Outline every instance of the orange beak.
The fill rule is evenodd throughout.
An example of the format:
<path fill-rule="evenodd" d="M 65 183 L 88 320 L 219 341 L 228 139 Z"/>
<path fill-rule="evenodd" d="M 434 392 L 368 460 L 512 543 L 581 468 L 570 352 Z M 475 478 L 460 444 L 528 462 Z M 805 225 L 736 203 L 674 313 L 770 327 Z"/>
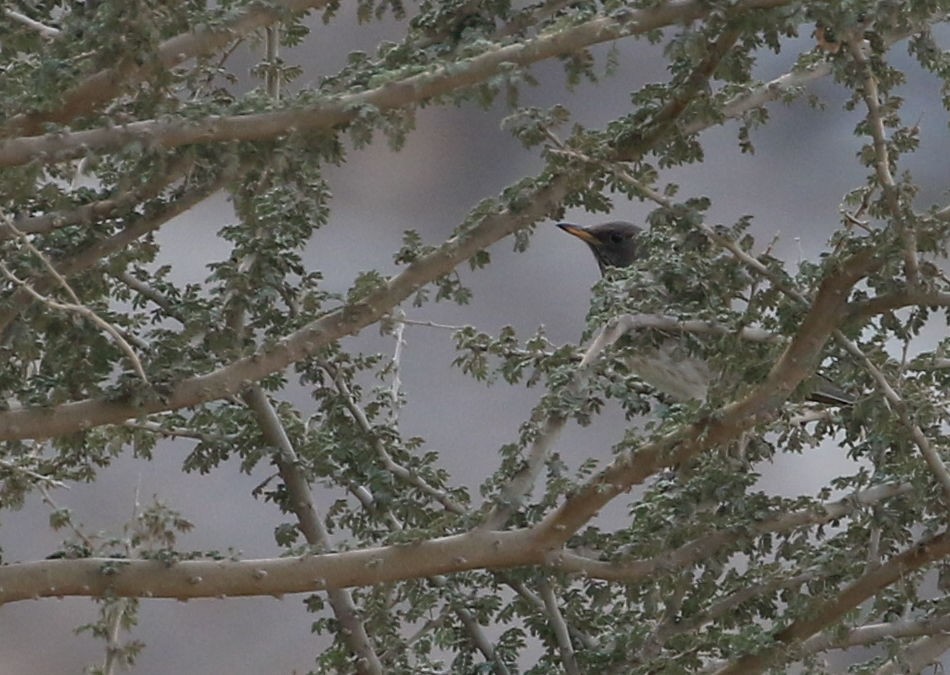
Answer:
<path fill-rule="evenodd" d="M 579 238 L 591 246 L 600 246 L 601 242 L 585 228 L 569 223 L 558 223 L 556 226 L 568 233 Z"/>

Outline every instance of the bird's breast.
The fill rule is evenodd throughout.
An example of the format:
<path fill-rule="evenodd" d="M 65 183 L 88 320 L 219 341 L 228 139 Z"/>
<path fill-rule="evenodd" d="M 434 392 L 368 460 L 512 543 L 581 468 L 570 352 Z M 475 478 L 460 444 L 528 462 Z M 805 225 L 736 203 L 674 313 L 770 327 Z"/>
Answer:
<path fill-rule="evenodd" d="M 680 402 L 705 399 L 712 377 L 708 365 L 700 359 L 688 354 L 685 349 L 674 341 L 670 340 L 654 348 L 648 348 L 626 358 L 627 367 L 636 375 L 659 391 Z"/>

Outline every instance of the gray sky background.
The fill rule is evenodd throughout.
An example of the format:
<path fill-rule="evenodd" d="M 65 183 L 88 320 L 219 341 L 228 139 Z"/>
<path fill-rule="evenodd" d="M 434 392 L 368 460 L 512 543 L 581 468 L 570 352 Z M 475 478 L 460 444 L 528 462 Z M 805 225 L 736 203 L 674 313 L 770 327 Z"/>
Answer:
<path fill-rule="evenodd" d="M 498 106 L 487 112 L 472 108 L 426 108 L 418 112 L 418 128 L 403 151 L 394 155 L 383 143 L 351 154 L 346 166 L 329 171 L 335 214 L 308 249 L 308 263 L 323 271 L 329 291 L 346 291 L 360 270 L 396 271 L 391 259 L 405 229 L 417 229 L 428 243 L 442 242 L 481 198 L 495 194 L 516 179 L 537 173 L 541 161 L 499 128 L 507 110 Z M 681 184 L 680 197 L 706 195 L 714 200 L 709 222 L 730 222 L 747 213 L 755 216 L 754 232 L 761 244 L 778 234 L 777 254 L 790 261 L 813 257 L 839 223 L 838 207 L 844 193 L 863 183 L 866 171 L 854 158 L 862 142 L 851 133 L 861 113 L 842 113 L 846 92 L 827 80 L 812 89 L 827 105 L 816 111 L 801 103 L 771 106 L 772 123 L 755 133 L 756 155 L 742 155 L 737 148 L 735 123 L 705 132 L 706 163 L 662 173 L 662 180 Z M 179 469 L 190 443 L 165 443 L 151 464 L 126 457 L 101 472 L 97 483 L 53 495 L 92 530 L 115 530 L 132 514 L 136 489 L 145 505 L 155 496 L 181 511 L 197 528 L 180 542 L 183 549 L 238 549 L 245 558 L 280 555 L 271 535 L 280 518 L 274 506 L 254 501 L 249 492 L 271 472 L 263 465 L 250 476 L 241 475 L 234 460 L 208 476 L 183 475 Z M 239 673 L 307 671 L 317 648 L 300 595 L 279 599 L 238 599 L 179 602 L 162 600 L 142 603 L 140 625 L 131 635 L 148 643 L 134 672 L 150 675 L 172 672 Z M 401 376 L 410 402 L 400 423 L 404 434 L 422 436 L 460 483 L 474 488 L 496 467 L 498 447 L 516 438 L 518 426 L 538 399 L 539 391 L 501 385 L 487 389 L 449 367 L 454 355 L 451 331 L 409 326 Z M 552 342 L 578 342 L 591 289 L 599 274 L 588 250 L 549 224 L 541 224 L 526 254 L 513 254 L 510 239 L 492 248 L 493 265 L 483 271 L 462 273 L 476 294 L 469 306 L 435 305 L 405 309 L 410 318 L 454 324 L 472 324 L 490 332 L 510 323 L 524 336 L 543 323 Z M 67 599 L 19 603 L 2 607 L 0 639 L 4 673 L 70 673 L 102 659 L 103 644 L 72 630 L 97 616 L 90 600 Z M 645 82 L 667 79 L 657 46 L 629 41 L 620 43 L 619 73 L 599 86 L 583 85 L 571 94 L 563 89 L 560 65 L 552 62 L 534 70 L 542 86 L 522 93 L 525 105 L 567 104 L 579 122 L 598 126 L 629 109 L 629 93 Z M 901 161 L 923 187 L 917 206 L 947 201 L 949 141 L 937 80 L 911 64 L 903 118 L 912 122 L 920 118 L 922 151 Z M 201 280 L 208 274 L 205 265 L 227 253 L 215 233 L 232 218 L 227 201 L 218 196 L 163 229 L 164 260 L 175 261 L 178 279 Z M 389 29 L 386 24 L 357 28 L 353 15 L 345 15 L 329 27 L 318 26 L 305 46 L 283 54 L 306 68 L 305 82 L 334 71 L 352 48 L 370 50 Z M 808 494 L 849 463 L 840 453 L 825 450 L 780 458 L 761 469 L 765 489 Z M 0 541 L 7 561 L 42 558 L 58 548 L 60 537 L 47 529 L 48 509 L 33 498 L 22 512 L 5 515 Z M 624 418 L 612 408 L 596 429 L 568 428 L 555 449 L 574 464 L 589 456 L 608 461 L 611 446 L 623 437 Z M 762 78 L 781 75 L 812 42 L 805 36 L 759 66 Z M 347 341 L 364 349 L 392 353 L 393 341 L 371 328 Z M 620 201 L 615 204 L 615 218 L 642 221 L 651 205 Z M 324 507 L 342 495 L 316 489 L 316 500 Z M 574 211 L 566 219 L 585 224 L 601 218 Z"/>

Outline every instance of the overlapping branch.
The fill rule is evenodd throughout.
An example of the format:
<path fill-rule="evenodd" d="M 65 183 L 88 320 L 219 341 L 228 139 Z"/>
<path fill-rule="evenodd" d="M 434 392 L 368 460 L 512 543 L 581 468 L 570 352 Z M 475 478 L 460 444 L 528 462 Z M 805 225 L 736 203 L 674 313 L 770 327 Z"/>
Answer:
<path fill-rule="evenodd" d="M 53 261 L 54 272 L 62 277 L 69 277 L 89 269 L 106 257 L 124 249 L 135 241 L 156 230 L 173 218 L 189 210 L 215 193 L 241 171 L 240 166 L 232 166 L 224 169 L 219 177 L 208 184 L 190 189 L 155 213 L 145 216 L 135 216 L 127 227 L 106 238 L 92 244 L 71 256 Z M 21 287 L 5 300 L 3 308 L 0 312 L 0 333 L 4 332 L 10 325 L 35 299 L 30 292 Z M 32 288 L 39 293 L 44 293 L 56 282 L 52 274 L 37 275 L 30 280 Z M 8 224 L 0 233 L 15 231 Z"/>
<path fill-rule="evenodd" d="M 701 18 L 708 11 L 705 4 L 697 0 L 678 0 L 654 7 L 591 20 L 573 27 L 495 49 L 459 63 L 436 67 L 431 71 L 393 81 L 363 92 L 340 96 L 324 102 L 295 109 L 243 115 L 210 116 L 202 120 L 148 120 L 84 131 L 15 138 L 0 142 L 0 167 L 21 165 L 39 159 L 56 162 L 83 156 L 90 152 L 108 152 L 138 141 L 149 147 L 167 149 L 195 143 L 270 139 L 285 135 L 290 131 L 310 132 L 329 129 L 352 122 L 366 106 L 381 110 L 410 107 L 435 97 L 474 85 L 515 66 L 525 67 L 540 61 L 574 52 L 589 46 Z M 734 10 L 768 9 L 788 4 L 791 0 L 741 0 Z"/>
<path fill-rule="evenodd" d="M 87 427 L 119 422 L 146 414 L 185 407 L 237 393 L 244 382 L 253 381 L 278 371 L 343 336 L 356 332 L 378 320 L 421 287 L 447 273 L 464 260 L 504 237 L 555 212 L 578 178 L 560 174 L 527 192 L 518 212 L 503 211 L 487 216 L 465 233 L 447 241 L 435 251 L 420 258 L 357 306 L 341 308 L 288 336 L 274 347 L 233 363 L 214 372 L 181 381 L 164 400 L 135 405 L 120 400 L 92 399 L 64 404 L 50 409 L 36 408 L 0 412 L 0 440 L 53 436 Z M 783 76 L 726 104 L 729 114 L 737 116 L 760 105 L 785 87 L 800 84 Z M 667 3 L 671 7 L 683 7 L 690 3 Z M 706 120 L 706 127 L 715 124 L 718 120 Z"/>

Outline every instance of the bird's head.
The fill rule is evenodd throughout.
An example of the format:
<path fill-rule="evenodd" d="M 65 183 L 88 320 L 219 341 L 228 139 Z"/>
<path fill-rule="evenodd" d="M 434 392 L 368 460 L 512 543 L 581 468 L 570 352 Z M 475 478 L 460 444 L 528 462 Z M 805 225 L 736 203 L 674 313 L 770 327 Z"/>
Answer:
<path fill-rule="evenodd" d="M 558 223 L 558 227 L 588 244 L 593 252 L 603 275 L 608 267 L 627 267 L 642 255 L 638 246 L 638 237 L 642 230 L 639 226 L 623 221 L 611 221 L 588 227 L 584 227 L 568 223 Z"/>

